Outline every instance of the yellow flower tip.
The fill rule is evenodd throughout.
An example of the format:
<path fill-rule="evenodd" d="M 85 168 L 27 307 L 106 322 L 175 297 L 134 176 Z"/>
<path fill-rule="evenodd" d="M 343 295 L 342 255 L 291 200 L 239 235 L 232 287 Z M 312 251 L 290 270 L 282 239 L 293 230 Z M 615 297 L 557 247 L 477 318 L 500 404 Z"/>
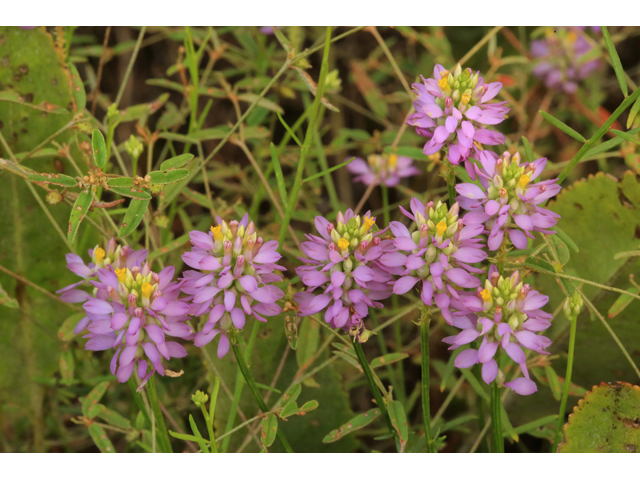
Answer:
<path fill-rule="evenodd" d="M 521 176 L 518 182 L 518 186 L 522 189 L 523 189 L 527 186 L 530 181 L 530 177 L 527 175 L 525 174 Z"/>
<path fill-rule="evenodd" d="M 461 98 L 461 103 L 466 106 L 469 102 L 471 99 L 471 95 L 469 94 L 463 94 Z"/>
<path fill-rule="evenodd" d="M 395 154 L 391 154 L 388 158 L 388 164 L 390 168 L 395 168 L 397 164 L 398 160 L 398 156 Z"/>
<path fill-rule="evenodd" d="M 106 254 L 105 250 L 104 249 L 100 247 L 96 247 L 94 250 L 94 255 L 97 262 L 102 262 Z"/>
<path fill-rule="evenodd" d="M 343 238 L 341 238 L 338 242 L 338 247 L 342 250 L 346 250 L 349 246 L 349 241 Z"/>
<path fill-rule="evenodd" d="M 573 43 L 577 40 L 577 36 L 576 32 L 572 31 L 570 31 L 567 36 L 569 42 Z"/>
<path fill-rule="evenodd" d="M 443 70 L 440 72 L 441 78 L 444 78 L 448 77 L 449 73 L 449 71 L 445 70 Z"/>
<path fill-rule="evenodd" d="M 447 77 L 445 76 L 443 76 L 438 82 L 438 84 L 442 90 L 446 90 L 449 88 L 448 83 Z"/>
<path fill-rule="evenodd" d="M 147 298 L 150 296 L 154 288 L 150 283 L 146 282 L 144 282 L 141 287 L 142 295 Z"/>
<path fill-rule="evenodd" d="M 375 217 L 365 217 L 364 222 L 365 232 L 368 232 L 375 223 Z"/>
<path fill-rule="evenodd" d="M 492 297 L 490 292 L 488 289 L 484 289 L 481 291 L 481 295 L 484 302 L 488 302 L 492 300 Z"/>
<path fill-rule="evenodd" d="M 446 223 L 442 221 L 436 225 L 436 231 L 438 236 L 442 236 L 447 229 L 448 227 Z"/>
<path fill-rule="evenodd" d="M 116 268 L 115 271 L 116 274 L 119 282 L 122 283 L 124 283 L 126 278 L 126 273 L 127 269 L 125 268 Z"/>
<path fill-rule="evenodd" d="M 508 193 L 506 189 L 505 188 L 501 188 L 499 191 L 499 196 L 502 198 L 506 198 L 508 197 Z"/>
<path fill-rule="evenodd" d="M 211 231 L 214 237 L 215 241 L 222 241 L 223 239 L 223 235 L 221 231 L 221 226 L 217 226 L 215 227 L 211 226 Z"/>

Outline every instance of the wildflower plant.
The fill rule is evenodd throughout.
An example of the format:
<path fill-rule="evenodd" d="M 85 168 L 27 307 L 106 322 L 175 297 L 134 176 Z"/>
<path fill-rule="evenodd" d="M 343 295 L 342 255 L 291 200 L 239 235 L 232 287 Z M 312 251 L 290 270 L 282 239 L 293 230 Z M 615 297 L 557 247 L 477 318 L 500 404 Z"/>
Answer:
<path fill-rule="evenodd" d="M 392 278 L 381 266 L 380 259 L 386 249 L 391 247 L 391 240 L 382 240 L 374 218 L 368 213 L 362 218 L 349 209 L 345 213 L 339 212 L 335 225 L 321 216 L 315 217 L 315 226 L 320 236 L 306 234 L 307 241 L 302 243 L 302 250 L 308 258 L 299 258 L 305 265 L 296 268 L 296 272 L 308 290 L 294 294 L 294 298 L 300 307 L 300 315 L 307 316 L 324 312 L 324 321 L 333 327 L 345 330 L 353 337 L 364 343 L 369 335 L 364 325 L 364 320 L 367 316 L 370 308 L 383 308 L 379 301 L 391 296 L 391 288 L 387 283 Z"/>
<path fill-rule="evenodd" d="M 282 277 L 274 272 L 285 269 L 277 264 L 281 256 L 277 251 L 279 242 L 273 240 L 265 242 L 256 232 L 254 223 L 248 221 L 248 213 L 239 221 L 233 220 L 228 223 L 217 217 L 217 225 L 211 227 L 210 232 L 192 231 L 188 234 L 193 246 L 190 252 L 183 254 L 183 261 L 194 270 L 185 271 L 181 289 L 187 296 L 183 298 L 190 303 L 189 314 L 197 317 L 206 316 L 206 320 L 195 337 L 194 344 L 201 348 L 220 334 L 217 353 L 219 358 L 225 357 L 229 349 L 229 336 L 244 328 L 248 316 L 267 323 L 266 317 L 278 315 L 282 310 L 277 301 L 283 298 L 284 292 L 272 283 L 281 281 Z"/>
<path fill-rule="evenodd" d="M 491 102 L 503 87 L 500 82 L 485 83 L 479 72 L 474 72 L 468 68 L 463 70 L 459 64 L 451 71 L 438 64 L 434 67 L 433 78 L 423 79 L 423 83 L 413 83 L 412 88 L 417 97 L 413 104 L 416 112 L 408 118 L 407 123 L 415 127 L 418 134 L 429 139 L 424 147 L 424 155 L 431 155 L 441 150 L 446 150 L 448 160 L 454 165 L 464 164 L 469 174 L 474 177 L 472 162 L 468 159 L 478 153 L 476 144 L 487 145 L 496 145 L 503 144 L 505 140 L 504 134 L 486 127 L 502 123 L 510 109 L 505 102 Z"/>
<path fill-rule="evenodd" d="M 420 170 L 414 166 L 411 158 L 394 154 L 372 154 L 367 157 L 366 161 L 357 157 L 347 165 L 347 169 L 356 176 L 353 180 L 364 183 L 365 185 L 378 184 L 382 183 L 388 187 L 396 186 L 402 179 L 419 174 Z"/>

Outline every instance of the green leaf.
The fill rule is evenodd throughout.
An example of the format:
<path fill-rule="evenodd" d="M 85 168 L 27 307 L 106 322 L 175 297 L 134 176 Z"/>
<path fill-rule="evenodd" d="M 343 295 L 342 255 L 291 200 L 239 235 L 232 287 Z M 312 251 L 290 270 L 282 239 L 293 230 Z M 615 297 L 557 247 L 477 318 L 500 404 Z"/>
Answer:
<path fill-rule="evenodd" d="M 452 376 L 455 369 L 455 359 L 458 355 L 451 355 L 448 361 L 442 374 L 440 386 L 440 391 L 443 392 L 445 391 L 447 383 Z"/>
<path fill-rule="evenodd" d="M 633 105 L 630 111 L 627 121 L 626 128 L 629 129 L 633 124 L 636 117 L 640 111 L 640 98 L 638 98 Z"/>
<path fill-rule="evenodd" d="M 562 265 L 566 265 L 570 259 L 570 252 L 568 247 L 566 243 L 561 239 L 560 239 L 558 235 L 550 235 L 549 239 L 555 250 L 559 260 Z"/>
<path fill-rule="evenodd" d="M 249 103 L 253 103 L 257 101 L 257 106 L 264 108 L 267 110 L 279 113 L 279 114 L 284 113 L 284 110 L 277 104 L 265 98 L 259 98 L 258 100 L 259 96 L 253 93 L 245 93 L 237 95 L 237 98 L 242 101 Z"/>
<path fill-rule="evenodd" d="M 524 265 L 533 269 L 538 270 L 543 270 L 548 271 L 553 273 L 557 273 L 556 269 L 552 265 L 545 261 L 538 258 L 531 258 L 531 257 L 524 261 Z"/>
<path fill-rule="evenodd" d="M 148 174 L 150 178 L 150 183 L 155 184 L 166 184 L 178 182 L 189 176 L 189 170 L 185 169 L 175 169 L 165 172 L 153 171 Z"/>
<path fill-rule="evenodd" d="M 608 315 L 609 318 L 613 318 L 620 314 L 626 307 L 630 305 L 634 298 L 628 295 L 620 294 L 620 295 L 613 305 L 609 308 Z M 637 294 L 639 290 L 636 288 L 628 288 L 626 292 Z"/>
<path fill-rule="evenodd" d="M 557 414 L 552 414 L 539 419 L 520 426 L 515 428 L 515 431 L 517 435 L 528 433 L 530 434 L 533 430 L 540 429 L 538 428 L 548 425 L 554 425 L 557 419 Z"/>
<path fill-rule="evenodd" d="M 596 386 L 579 401 L 563 430 L 565 441 L 558 445 L 558 453 L 640 453 L 640 421 L 639 417 L 640 393 L 640 387 L 623 382 L 618 382 L 614 385 L 603 382 Z"/>
<path fill-rule="evenodd" d="M 568 247 L 569 247 L 576 252 L 579 252 L 579 249 L 575 242 L 561 229 L 556 225 L 555 227 L 554 225 L 554 230 L 556 231 L 556 235 L 566 243 Z"/>
<path fill-rule="evenodd" d="M 320 329 L 319 325 L 308 317 L 301 318 L 298 340 L 298 348 L 296 351 L 296 357 L 299 367 L 303 368 L 307 368 L 307 363 L 314 355 L 318 347 L 320 338 Z"/>
<path fill-rule="evenodd" d="M 315 400 L 310 400 L 302 405 L 300 408 L 301 411 L 306 413 L 316 409 L 319 407 L 319 402 Z"/>
<path fill-rule="evenodd" d="M 635 145 L 640 145 L 640 140 L 629 133 L 614 129 L 612 129 L 612 131 L 616 136 L 620 137 L 625 140 L 637 144 Z"/>
<path fill-rule="evenodd" d="M 118 234 L 121 239 L 131 234 L 135 230 L 142 220 L 150 200 L 143 200 L 133 199 L 130 203 L 124 218 L 122 226 Z"/>
<path fill-rule="evenodd" d="M 530 163 L 534 161 L 534 156 L 531 145 L 527 138 L 523 136 L 522 139 L 523 146 L 524 146 L 526 161 Z"/>
<path fill-rule="evenodd" d="M 86 106 L 86 94 L 83 82 L 81 77 L 79 74 L 77 69 L 74 64 L 70 62 L 67 66 L 71 79 L 72 86 L 71 87 L 71 94 L 73 98 L 76 112 L 83 112 Z"/>
<path fill-rule="evenodd" d="M 131 177 L 124 177 L 109 178 L 107 181 L 107 185 L 110 187 L 119 187 L 123 188 L 130 187 L 134 187 L 134 181 Z"/>
<path fill-rule="evenodd" d="M 489 405 L 490 399 L 489 395 L 485 389 L 478 381 L 471 371 L 470 369 L 460 369 L 461 372 L 467 381 L 476 393 Z"/>
<path fill-rule="evenodd" d="M 96 415 L 101 418 L 106 422 L 111 425 L 127 430 L 132 428 L 130 421 L 118 413 L 110 409 L 103 405 L 99 404 L 100 409 Z"/>
<path fill-rule="evenodd" d="M 611 58 L 612 64 L 619 84 L 623 94 L 626 98 L 628 95 L 628 89 L 624 71 L 621 64 L 618 54 L 609 34 L 608 30 L 606 26 L 601 26 L 602 33 L 605 44 Z"/>
<path fill-rule="evenodd" d="M 5 290 L 3 289 L 1 283 L 0 286 L 0 305 L 2 305 L 9 308 L 19 308 L 19 304 L 16 299 L 11 298 Z"/>
<path fill-rule="evenodd" d="M 108 437 L 104 429 L 99 425 L 95 424 L 91 424 L 88 429 L 91 437 L 95 444 L 100 450 L 103 453 L 115 453 L 115 449 L 112 443 Z"/>
<path fill-rule="evenodd" d="M 390 401 L 387 406 L 389 416 L 392 425 L 398 434 L 401 447 L 401 453 L 404 452 L 405 447 L 409 437 L 409 431 L 406 416 L 402 404 L 398 401 Z"/>
<path fill-rule="evenodd" d="M 624 252 L 619 252 L 614 255 L 614 260 L 618 260 L 619 259 L 640 256 L 640 250 L 632 250 L 634 251 Z"/>
<path fill-rule="evenodd" d="M 160 166 L 160 170 L 163 171 L 181 167 L 185 165 L 194 158 L 194 154 L 189 154 L 187 153 L 173 157 L 164 161 Z"/>
<path fill-rule="evenodd" d="M 199 438 L 193 435 L 185 434 L 180 433 L 169 430 L 168 432 L 172 437 L 186 441 L 190 441 L 198 443 L 202 438 L 203 437 Z"/>
<path fill-rule="evenodd" d="M 150 194 L 143 190 L 139 189 L 135 187 L 110 187 L 109 190 L 121 196 L 127 197 L 140 200 L 149 200 L 152 198 Z"/>
<path fill-rule="evenodd" d="M 192 415 L 190 413 L 189 417 L 189 421 L 192 431 L 194 434 L 196 438 L 196 440 L 202 451 L 202 452 L 206 453 L 210 453 L 209 449 L 206 444 L 202 436 L 199 431 L 195 422 Z"/>
<path fill-rule="evenodd" d="M 262 421 L 262 428 L 261 441 L 265 448 L 270 447 L 273 443 L 276 437 L 278 425 L 278 421 L 276 415 L 269 413 Z"/>
<path fill-rule="evenodd" d="M 342 167 L 347 165 L 352 162 L 355 158 L 356 157 L 354 157 L 349 160 L 348 160 L 328 169 L 308 177 L 303 180 L 303 183 L 306 182 L 310 181 L 328 174 Z"/>
<path fill-rule="evenodd" d="M 281 123 L 285 128 L 287 131 L 298 145 L 300 147 L 302 147 L 302 143 L 298 138 L 290 127 L 285 121 L 280 114 L 281 113 L 277 113 L 277 115 Z"/>
<path fill-rule="evenodd" d="M 84 399 L 82 402 L 82 409 L 83 415 L 89 418 L 93 418 L 99 413 L 102 406 L 98 404 L 98 403 L 106 392 L 109 385 L 109 381 L 104 381 L 96 385 Z"/>
<path fill-rule="evenodd" d="M 75 364 L 73 355 L 70 349 L 66 349 L 61 352 L 59 360 L 59 366 L 61 377 L 61 384 L 68 386 L 74 384 L 74 376 Z"/>
<path fill-rule="evenodd" d="M 328 433 L 323 439 L 323 443 L 331 443 L 341 439 L 344 436 L 355 431 L 363 428 L 371 423 L 375 419 L 380 416 L 381 412 L 377 407 L 362 414 L 356 416 L 340 427 Z"/>
<path fill-rule="evenodd" d="M 601 153 L 606 152 L 623 143 L 624 139 L 621 137 L 617 137 L 610 140 L 604 142 L 588 150 L 587 154 L 590 157 L 597 155 Z M 640 132 L 640 127 L 636 128 L 625 133 L 630 135 L 634 135 Z"/>
<path fill-rule="evenodd" d="M 38 173 L 36 174 L 30 174 L 26 179 L 30 181 L 36 183 L 52 184 L 55 185 L 69 187 L 75 187 L 79 184 L 74 178 L 63 174 L 43 173 Z"/>
<path fill-rule="evenodd" d="M 405 353 L 389 353 L 391 354 L 384 355 L 376 358 L 371 361 L 370 366 L 374 369 L 379 367 L 384 366 L 401 361 L 409 357 L 409 355 Z"/>
<path fill-rule="evenodd" d="M 294 402 L 295 403 L 291 403 L 287 404 L 279 414 L 280 418 L 286 418 L 292 415 L 294 415 L 300 412 L 300 409 L 296 403 Z"/>
<path fill-rule="evenodd" d="M 281 166 L 278 158 L 276 149 L 273 143 L 270 143 L 270 149 L 272 164 L 275 174 L 277 182 L 278 189 L 282 200 L 284 204 L 288 203 L 287 193 Z"/>
<path fill-rule="evenodd" d="M 550 388 L 554 397 L 558 401 L 560 401 L 562 393 L 559 380 L 557 375 L 554 369 L 550 365 L 546 365 L 544 368 L 546 373 Z"/>
<path fill-rule="evenodd" d="M 548 121 L 557 128 L 573 138 L 584 143 L 587 141 L 583 136 L 561 121 L 548 113 L 541 110 L 538 112 Z"/>
<path fill-rule="evenodd" d="M 72 208 L 72 209 L 69 221 L 69 227 L 67 237 L 69 244 L 73 244 L 80 224 L 89 210 L 93 200 L 93 192 L 81 192 L 78 196 Z"/>
<path fill-rule="evenodd" d="M 284 407 L 291 403 L 296 401 L 300 394 L 302 390 L 301 384 L 296 383 L 282 396 L 280 400 L 276 405 L 276 407 Z"/>
<path fill-rule="evenodd" d="M 107 161 L 107 151 L 105 142 L 104 137 L 100 131 L 95 128 L 92 133 L 92 150 L 94 159 L 96 166 L 102 170 L 105 166 Z"/>

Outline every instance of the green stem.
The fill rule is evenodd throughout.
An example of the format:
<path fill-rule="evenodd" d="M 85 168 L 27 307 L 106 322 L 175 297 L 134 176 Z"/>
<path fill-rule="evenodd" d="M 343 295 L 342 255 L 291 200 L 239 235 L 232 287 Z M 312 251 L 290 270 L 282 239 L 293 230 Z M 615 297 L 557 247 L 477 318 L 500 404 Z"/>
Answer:
<path fill-rule="evenodd" d="M 355 352 L 371 391 L 375 399 L 377 405 L 380 409 L 385 420 L 389 431 L 395 438 L 397 435 L 395 429 L 394 429 L 387 411 L 386 405 L 379 389 L 374 380 L 372 372 L 361 345 L 355 338 L 352 342 Z"/>
<path fill-rule="evenodd" d="M 504 453 L 504 442 L 502 430 L 501 418 L 502 404 L 500 394 L 500 388 L 495 380 L 492 384 L 491 398 L 492 432 L 491 436 L 492 450 L 493 453 Z"/>
<path fill-rule="evenodd" d="M 568 354 L 568 360 L 566 372 L 564 389 L 561 401 L 561 404 L 556 427 L 555 439 L 553 444 L 552 453 L 556 452 L 558 444 L 562 435 L 562 429 L 564 422 L 566 408 L 571 384 L 571 379 L 575 346 L 577 318 L 578 317 L 574 316 L 571 320 L 570 336 Z"/>
<path fill-rule="evenodd" d="M 310 149 L 318 119 L 318 112 L 324 90 L 325 82 L 328 71 L 328 61 L 331 33 L 331 27 L 328 26 L 320 75 L 316 94 L 309 117 L 309 122 L 303 145 L 301 151 L 293 187 L 290 193 L 289 200 L 279 235 L 279 245 L 282 247 L 284 243 L 285 234 L 298 199 L 298 195 L 302 184 L 305 162 L 306 157 Z"/>
<path fill-rule="evenodd" d="M 263 413 L 269 412 L 267 407 L 249 370 L 248 366 L 244 357 L 238 346 L 232 343 L 232 347 L 240 369 L 254 397 Z M 281 430 L 282 429 L 277 429 L 277 436 L 287 453 L 294 453 L 292 449 Z"/>
<path fill-rule="evenodd" d="M 429 338 L 430 328 L 430 313 L 427 306 L 424 308 L 421 320 L 420 328 L 421 334 L 421 372 L 422 406 L 425 431 L 425 437 L 427 444 L 427 453 L 437 453 L 437 449 L 434 446 L 431 435 L 430 404 L 429 390 L 430 384 Z"/>
<path fill-rule="evenodd" d="M 169 438 L 169 435 L 164 420 L 157 394 L 153 374 L 147 384 L 147 390 L 150 404 L 154 414 L 156 425 L 156 436 L 161 448 L 164 453 L 173 453 Z"/>

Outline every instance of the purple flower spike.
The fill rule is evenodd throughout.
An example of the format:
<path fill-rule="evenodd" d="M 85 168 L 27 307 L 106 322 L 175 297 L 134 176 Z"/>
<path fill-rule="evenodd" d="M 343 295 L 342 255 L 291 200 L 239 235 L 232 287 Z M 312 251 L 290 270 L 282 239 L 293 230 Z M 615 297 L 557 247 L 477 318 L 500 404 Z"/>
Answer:
<path fill-rule="evenodd" d="M 490 130 L 484 127 L 501 123 L 510 109 L 505 102 L 489 103 L 498 93 L 503 85 L 498 82 L 486 84 L 478 72 L 474 73 L 469 69 L 462 70 L 460 64 L 452 71 L 447 71 L 440 64 L 434 67 L 434 78 L 423 79 L 423 84 L 417 83 L 412 85 L 417 98 L 414 102 L 415 113 L 408 118 L 407 124 L 415 126 L 417 133 L 429 139 L 424 147 L 424 154 L 431 155 L 446 147 L 448 151 L 448 159 L 454 166 L 464 162 L 468 172 L 474 178 L 473 168 L 469 157 L 478 153 L 475 143 L 490 145 L 504 144 L 505 138 L 501 133 Z"/>
<path fill-rule="evenodd" d="M 392 250 L 394 246 L 390 240 L 382 240 L 375 224 L 375 218 L 366 213 L 363 220 L 349 209 L 344 213 L 338 212 L 336 225 L 332 224 L 322 216 L 315 217 L 315 225 L 320 237 L 313 235 L 306 235 L 308 241 L 302 243 L 302 250 L 308 258 L 299 258 L 307 265 L 296 268 L 296 272 L 302 281 L 309 289 L 305 292 L 298 292 L 293 297 L 300 306 L 300 316 L 308 316 L 323 312 L 325 321 L 335 328 L 342 328 L 361 342 L 365 342 L 369 335 L 362 320 L 368 315 L 369 307 L 382 308 L 381 300 L 391 295 L 391 289 L 387 283 L 393 278 L 380 266 L 380 258 L 384 252 Z"/>
<path fill-rule="evenodd" d="M 383 183 L 388 187 L 392 187 L 398 184 L 402 178 L 408 177 L 420 174 L 420 170 L 413 166 L 413 162 L 412 158 L 390 154 L 378 155 L 374 154 L 368 156 L 366 161 L 361 158 L 356 158 L 347 165 L 347 169 L 352 173 L 358 176 L 353 180 L 362 182 L 366 185 L 370 185 L 375 181 L 376 185 Z"/>
<path fill-rule="evenodd" d="M 548 297 L 541 294 L 522 282 L 518 270 L 507 279 L 499 275 L 494 264 L 489 269 L 489 278 L 485 283 L 484 288 L 478 287 L 476 297 L 478 308 L 473 308 L 474 312 L 457 319 L 456 326 L 462 330 L 457 336 L 447 337 L 442 341 L 451 345 L 450 349 L 454 349 L 482 338 L 479 349 L 468 349 L 459 353 L 454 364 L 459 368 L 468 368 L 478 363 L 482 364 L 482 378 L 488 385 L 495 380 L 503 381 L 504 376 L 499 370 L 495 357 L 501 347 L 511 359 L 519 365 L 524 375 L 504 384 L 520 395 L 528 395 L 537 391 L 536 385 L 530 378 L 523 348 L 529 349 L 541 354 L 549 354 L 546 350 L 551 344 L 549 338 L 536 334 L 550 326 L 551 315 L 540 309 L 548 302 Z"/>
<path fill-rule="evenodd" d="M 531 52 L 536 61 L 533 71 L 534 75 L 542 79 L 547 87 L 568 94 L 575 93 L 580 82 L 601 66 L 601 62 L 598 58 L 590 59 L 593 48 L 586 38 L 585 27 L 560 27 L 555 29 L 549 27 L 546 32 L 546 37 L 542 40 L 534 40 L 531 44 Z M 590 27 L 595 34 L 600 33 L 599 27 Z"/>
<path fill-rule="evenodd" d="M 182 256 L 185 263 L 194 269 L 186 271 L 181 289 L 188 296 L 184 299 L 190 302 L 189 313 L 197 317 L 207 314 L 207 320 L 195 337 L 194 344 L 200 348 L 209 343 L 220 333 L 217 355 L 220 359 L 227 354 L 230 346 L 228 335 L 235 329 L 242 330 L 248 317 L 253 316 L 259 321 L 266 322 L 265 316 L 274 316 L 283 311 L 277 303 L 284 295 L 281 289 L 271 284 L 282 279 L 274 270 L 286 270 L 276 263 L 282 257 L 277 251 L 279 245 L 277 241 L 264 242 L 262 238 L 257 236 L 253 222 L 248 223 L 248 214 L 240 222 L 233 220 L 227 224 L 218 217 L 216 227 L 211 227 L 210 232 L 191 231 L 190 236 L 193 249 Z"/>
<path fill-rule="evenodd" d="M 540 158 L 530 163 L 520 161 L 520 154 L 516 152 L 512 157 L 507 151 L 500 157 L 490 151 L 481 151 L 479 158 L 482 166 L 474 165 L 482 187 L 472 184 L 460 184 L 455 187 L 460 195 L 456 199 L 462 208 L 471 211 L 463 217 L 467 224 L 484 224 L 489 235 L 487 243 L 489 250 L 495 251 L 508 239 L 518 249 L 527 249 L 527 237 L 534 238 L 531 232 L 536 231 L 548 234 L 556 233 L 550 230 L 557 222 L 559 215 L 538 205 L 559 193 L 561 186 L 556 184 L 557 179 L 534 182 L 541 174 L 546 164 L 546 158 Z"/>
<path fill-rule="evenodd" d="M 416 286 L 420 292 L 423 303 L 430 306 L 434 303 L 440 308 L 447 322 L 453 325 L 455 312 L 468 310 L 467 302 L 475 303 L 476 299 L 457 291 L 466 288 L 477 288 L 481 283 L 473 274 L 483 271 L 469 265 L 482 261 L 488 256 L 482 249 L 481 240 L 477 237 L 483 230 L 482 225 L 466 225 L 464 220 L 458 218 L 459 207 L 456 202 L 448 211 L 446 205 L 439 201 L 435 206 L 432 201 L 425 205 L 414 197 L 410 203 L 412 214 L 402 209 L 404 214 L 415 222 L 416 229 L 412 234 L 401 222 L 391 222 L 390 228 L 395 237 L 393 244 L 395 248 L 393 253 L 386 253 L 381 258 L 381 263 L 389 273 L 401 276 L 392 283 L 394 294 L 402 295 Z"/>
<path fill-rule="evenodd" d="M 178 358 L 188 355 L 185 348 L 177 342 L 167 341 L 167 336 L 191 340 L 195 335 L 185 322 L 189 308 L 187 304 L 179 300 L 179 284 L 173 281 L 175 267 L 167 267 L 159 273 L 152 272 L 148 263 L 141 264 L 147 256 L 146 250 L 135 251 L 129 247 L 118 247 L 112 238 L 105 250 L 98 246 L 89 252 L 93 260 L 86 267 L 80 256 L 67 254 L 68 267 L 86 279 L 61 290 L 63 300 L 69 302 L 82 302 L 86 315 L 76 326 L 74 333 L 79 333 L 86 328 L 90 332 L 83 337 L 88 339 L 85 349 L 96 351 L 117 349 L 111 361 L 111 373 L 116 375 L 119 382 L 126 382 L 135 370 L 141 381 L 140 390 L 155 372 L 164 375 L 163 359 Z M 70 288 L 90 284 L 95 293 L 91 294 L 82 289 Z M 86 270 L 78 266 L 85 266 Z"/>

